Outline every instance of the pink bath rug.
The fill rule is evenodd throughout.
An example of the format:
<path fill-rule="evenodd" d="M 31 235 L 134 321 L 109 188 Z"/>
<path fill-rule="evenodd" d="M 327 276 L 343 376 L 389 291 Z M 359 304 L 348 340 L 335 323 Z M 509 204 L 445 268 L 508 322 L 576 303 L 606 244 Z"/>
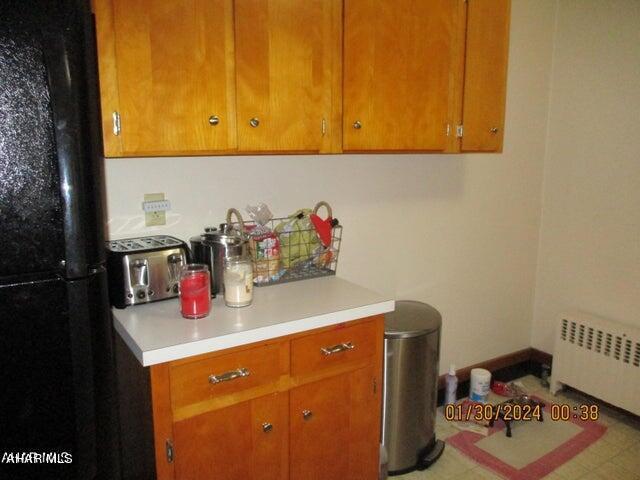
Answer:
<path fill-rule="evenodd" d="M 533 421 L 512 422 L 512 438 L 506 437 L 504 421 L 499 420 L 486 436 L 468 431 L 463 431 L 448 438 L 446 442 L 470 458 L 507 480 L 538 480 L 549 474 L 573 458 L 602 437 L 607 430 L 606 426 L 596 421 L 584 421 L 574 417 L 567 421 L 553 421 L 550 414 L 551 404 L 545 400 L 533 397 L 546 403 L 543 422 Z"/>

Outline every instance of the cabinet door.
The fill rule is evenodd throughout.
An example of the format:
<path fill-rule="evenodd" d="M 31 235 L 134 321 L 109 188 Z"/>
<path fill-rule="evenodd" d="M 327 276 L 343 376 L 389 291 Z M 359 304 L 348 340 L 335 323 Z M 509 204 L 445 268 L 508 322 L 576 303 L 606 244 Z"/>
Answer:
<path fill-rule="evenodd" d="M 180 480 L 209 480 L 217 478 L 228 480 L 283 480 L 288 478 L 288 410 L 287 393 L 270 395 L 186 419 L 175 423 L 174 427 L 175 479 Z"/>
<path fill-rule="evenodd" d="M 455 58 L 457 1 L 449 0 L 345 0 L 344 25 L 344 97 L 343 150 L 348 151 L 377 150 L 426 150 L 441 151 L 447 147 L 447 126 L 450 122 L 450 102 L 454 93 L 450 92 L 451 72 Z"/>
<path fill-rule="evenodd" d="M 235 132 L 232 0 L 112 0 L 118 97 L 121 126 L 122 154 L 127 155 L 154 155 L 222 151 L 235 149 Z M 114 134 L 106 131 L 104 136 Z"/>
<path fill-rule="evenodd" d="M 291 432 L 290 465 L 291 480 L 318 480 L 335 479 L 366 480 L 377 479 L 380 423 L 380 396 L 376 384 L 375 370 L 369 367 L 305 385 L 291 390 L 290 397 Z"/>
<path fill-rule="evenodd" d="M 340 10 L 336 0 L 242 0 L 235 3 L 236 60 L 237 78 L 237 125 L 239 149 L 243 151 L 322 151 L 332 126 L 332 85 L 335 80 L 332 75 L 335 47 L 334 32 Z"/>
<path fill-rule="evenodd" d="M 503 139 L 505 106 L 510 14 L 510 0 L 468 0 L 463 107 L 463 115 L 464 133 L 461 144 L 461 151 L 501 151 Z"/>

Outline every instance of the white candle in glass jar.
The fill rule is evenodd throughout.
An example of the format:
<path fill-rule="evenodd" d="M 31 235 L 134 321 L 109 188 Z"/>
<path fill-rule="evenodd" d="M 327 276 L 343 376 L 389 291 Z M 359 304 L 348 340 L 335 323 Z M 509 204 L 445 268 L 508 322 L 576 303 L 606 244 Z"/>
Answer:
<path fill-rule="evenodd" d="M 223 276 L 225 305 L 232 307 L 243 307 L 251 304 L 253 295 L 253 269 L 251 260 L 247 257 L 230 257 L 225 260 L 225 264 Z"/>

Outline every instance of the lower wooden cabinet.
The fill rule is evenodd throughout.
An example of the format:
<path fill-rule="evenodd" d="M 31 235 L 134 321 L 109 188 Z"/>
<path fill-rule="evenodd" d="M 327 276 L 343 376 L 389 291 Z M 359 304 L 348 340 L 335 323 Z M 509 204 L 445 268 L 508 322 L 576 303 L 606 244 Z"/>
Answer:
<path fill-rule="evenodd" d="M 377 478 L 380 430 L 383 332 L 383 316 L 377 316 L 290 336 L 150 367 L 151 393 L 153 415 L 156 475 L 159 480 L 343 480 L 373 480 Z"/>
<path fill-rule="evenodd" d="M 320 480 L 329 479 L 372 480 L 377 478 L 379 425 L 378 421 L 379 399 L 376 374 L 372 366 L 322 380 L 293 389 L 290 393 L 290 407 L 291 437 L 290 458 L 291 480 Z"/>
<path fill-rule="evenodd" d="M 186 479 L 206 478 L 211 479 L 246 480 L 280 480 L 288 478 L 288 403 L 287 394 L 279 393 L 258 398 L 176 422 L 173 426 L 173 450 L 175 466 L 175 478 Z"/>

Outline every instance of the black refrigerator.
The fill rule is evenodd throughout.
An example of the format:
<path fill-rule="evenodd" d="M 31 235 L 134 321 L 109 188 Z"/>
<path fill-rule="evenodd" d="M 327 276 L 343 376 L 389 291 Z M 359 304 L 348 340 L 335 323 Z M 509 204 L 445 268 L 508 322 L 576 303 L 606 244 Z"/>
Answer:
<path fill-rule="evenodd" d="M 0 5 L 0 478 L 90 479 L 119 477 L 117 413 L 112 333 L 105 268 L 102 195 L 103 185 L 94 27 L 88 0 L 1 0 Z"/>

